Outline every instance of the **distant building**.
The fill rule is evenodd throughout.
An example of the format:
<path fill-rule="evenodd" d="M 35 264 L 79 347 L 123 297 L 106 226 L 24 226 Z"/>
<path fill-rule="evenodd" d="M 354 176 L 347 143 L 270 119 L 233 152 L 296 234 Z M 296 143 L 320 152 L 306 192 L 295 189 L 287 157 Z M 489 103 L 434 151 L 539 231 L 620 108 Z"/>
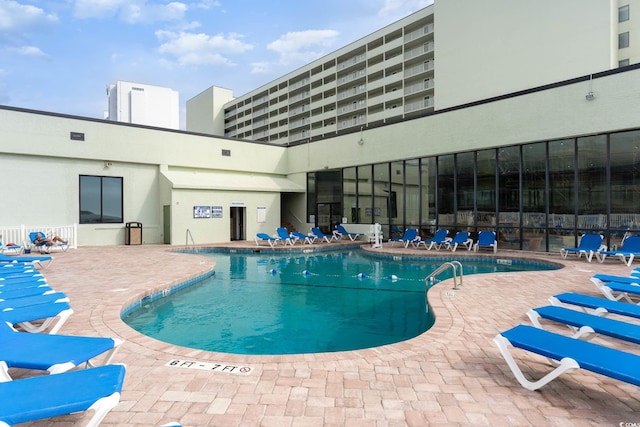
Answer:
<path fill-rule="evenodd" d="M 108 107 L 107 120 L 152 126 L 173 129 L 179 129 L 180 125 L 179 112 L 179 93 L 169 88 L 123 81 L 118 81 L 114 84 L 108 85 L 107 89 L 108 101 Z"/>
<path fill-rule="evenodd" d="M 188 131 L 211 134 L 217 134 L 216 130 L 224 129 L 224 105 L 234 99 L 232 91 L 228 89 L 212 86 L 187 101 L 186 106 L 186 130 Z"/>

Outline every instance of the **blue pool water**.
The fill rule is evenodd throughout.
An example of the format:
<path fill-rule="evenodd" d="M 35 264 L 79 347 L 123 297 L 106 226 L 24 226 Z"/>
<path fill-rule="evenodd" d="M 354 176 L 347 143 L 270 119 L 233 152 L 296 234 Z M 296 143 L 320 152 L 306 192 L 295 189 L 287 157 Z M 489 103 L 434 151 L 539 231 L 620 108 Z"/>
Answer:
<path fill-rule="evenodd" d="M 425 277 L 444 262 L 419 259 L 396 261 L 390 258 L 372 257 L 358 250 L 354 251 L 275 255 L 215 253 L 208 254 L 216 261 L 216 275 L 167 297 L 155 300 L 125 314 L 122 319 L 135 330 L 162 341 L 191 348 L 230 353 L 259 355 L 314 353 L 353 350 L 398 342 L 420 335 L 433 324 L 434 319 L 425 302 Z M 495 262 L 471 262 L 464 260 L 464 275 L 495 272 L 536 270 L 551 268 L 540 264 L 500 264 Z M 448 275 L 444 274 L 438 278 L 445 279 Z"/>

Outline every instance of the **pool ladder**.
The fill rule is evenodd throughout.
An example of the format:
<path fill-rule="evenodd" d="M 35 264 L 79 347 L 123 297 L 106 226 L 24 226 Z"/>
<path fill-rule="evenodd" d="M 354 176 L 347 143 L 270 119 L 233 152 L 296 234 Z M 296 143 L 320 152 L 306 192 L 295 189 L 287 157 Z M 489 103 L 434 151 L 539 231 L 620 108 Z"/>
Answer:
<path fill-rule="evenodd" d="M 463 269 L 462 264 L 458 261 L 450 261 L 444 263 L 425 278 L 425 284 L 427 289 L 435 284 L 435 280 L 438 275 L 450 269 L 453 271 L 453 278 L 454 284 L 453 288 L 455 291 L 458 287 L 458 277 L 459 279 L 459 285 L 463 285 Z"/>
<path fill-rule="evenodd" d="M 196 253 L 198 253 L 198 249 L 195 244 L 195 242 L 189 228 L 186 231 L 186 236 L 185 240 L 186 240 L 185 244 L 186 250 L 189 250 L 189 241 L 191 241 L 191 244 L 193 248 L 193 252 Z"/>

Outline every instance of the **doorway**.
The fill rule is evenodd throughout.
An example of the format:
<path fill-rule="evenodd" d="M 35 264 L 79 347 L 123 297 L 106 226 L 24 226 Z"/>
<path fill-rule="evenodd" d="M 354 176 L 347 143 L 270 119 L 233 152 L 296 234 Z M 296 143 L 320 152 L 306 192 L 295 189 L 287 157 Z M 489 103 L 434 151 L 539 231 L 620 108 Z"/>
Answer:
<path fill-rule="evenodd" d="M 246 226 L 246 207 L 230 207 L 230 240 L 233 241 L 242 240 L 246 240 L 245 230 Z"/>
<path fill-rule="evenodd" d="M 324 203 L 320 202 L 316 204 L 316 226 L 320 228 L 323 233 L 327 234 L 331 234 L 335 228 L 335 226 L 341 223 L 341 210 L 342 206 L 341 203 Z"/>
<path fill-rule="evenodd" d="M 165 244 L 171 244 L 171 214 L 170 205 L 163 205 L 163 242 Z"/>

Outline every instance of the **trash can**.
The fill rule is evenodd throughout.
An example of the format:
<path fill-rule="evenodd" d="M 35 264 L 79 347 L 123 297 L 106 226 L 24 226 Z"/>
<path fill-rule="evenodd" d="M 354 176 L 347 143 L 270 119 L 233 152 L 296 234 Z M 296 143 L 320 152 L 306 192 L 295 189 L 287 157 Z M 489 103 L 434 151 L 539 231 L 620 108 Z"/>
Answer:
<path fill-rule="evenodd" d="M 125 245 L 142 245 L 142 224 L 139 222 L 128 222 L 125 226 Z"/>

